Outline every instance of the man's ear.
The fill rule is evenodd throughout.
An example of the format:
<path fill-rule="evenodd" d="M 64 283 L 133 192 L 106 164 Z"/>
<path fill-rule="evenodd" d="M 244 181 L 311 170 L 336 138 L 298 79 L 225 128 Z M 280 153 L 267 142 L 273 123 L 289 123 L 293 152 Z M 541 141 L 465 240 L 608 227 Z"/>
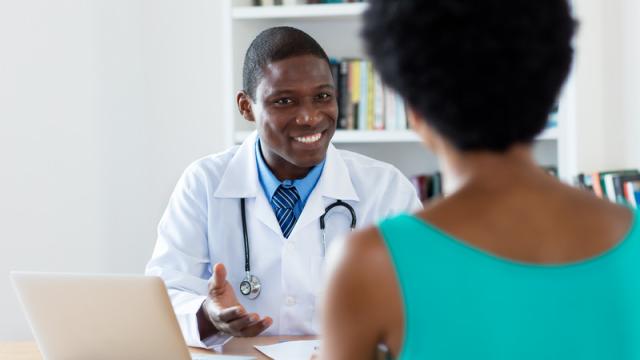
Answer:
<path fill-rule="evenodd" d="M 239 111 L 243 118 L 251 122 L 255 122 L 255 120 L 252 108 L 253 101 L 252 101 L 250 96 L 243 90 L 237 92 L 236 98 L 237 106 Z"/>

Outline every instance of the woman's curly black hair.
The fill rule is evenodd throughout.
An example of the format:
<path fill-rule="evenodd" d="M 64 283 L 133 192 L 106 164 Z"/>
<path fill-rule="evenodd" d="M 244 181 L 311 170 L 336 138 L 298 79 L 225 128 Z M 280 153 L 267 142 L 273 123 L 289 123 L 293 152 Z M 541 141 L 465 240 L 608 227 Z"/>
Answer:
<path fill-rule="evenodd" d="M 464 151 L 477 150 L 504 151 L 515 143 L 531 143 L 544 128 L 550 111 L 568 74 L 573 56 L 572 39 L 576 27 L 566 0 L 371 0 L 369 8 L 365 13 L 362 33 L 367 49 L 384 82 L 397 90 L 426 121 L 458 149 Z"/>

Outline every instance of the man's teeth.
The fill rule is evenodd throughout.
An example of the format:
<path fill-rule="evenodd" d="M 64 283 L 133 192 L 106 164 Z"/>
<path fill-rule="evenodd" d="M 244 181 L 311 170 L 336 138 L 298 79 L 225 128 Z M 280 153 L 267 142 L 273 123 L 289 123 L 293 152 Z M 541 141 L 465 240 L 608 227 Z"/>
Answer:
<path fill-rule="evenodd" d="M 321 138 L 322 134 L 320 133 L 318 133 L 313 135 L 302 137 L 295 137 L 294 139 L 297 141 L 304 143 L 313 143 L 317 141 Z"/>

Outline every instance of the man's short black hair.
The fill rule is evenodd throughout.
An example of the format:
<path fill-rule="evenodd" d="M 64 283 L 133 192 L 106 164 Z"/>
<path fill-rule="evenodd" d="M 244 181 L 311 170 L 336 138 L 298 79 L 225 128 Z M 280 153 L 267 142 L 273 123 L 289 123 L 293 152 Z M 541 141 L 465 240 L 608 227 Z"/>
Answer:
<path fill-rule="evenodd" d="M 364 16 L 364 27 L 362 33 L 367 49 L 384 81 L 399 92 L 426 121 L 461 151 L 476 150 L 504 151 L 516 143 L 531 143 L 544 128 L 549 114 L 570 69 L 573 53 L 571 42 L 576 27 L 566 0 L 372 0 Z"/>
<path fill-rule="evenodd" d="M 243 69 L 243 89 L 255 102 L 255 90 L 262 77 L 262 71 L 265 66 L 271 63 L 297 56 L 308 55 L 313 55 L 325 60 L 329 63 L 329 59 L 327 55 L 320 45 L 310 36 L 306 33 L 293 27 L 282 26 L 280 27 L 273 27 L 263 31 L 252 41 L 245 55 Z"/>

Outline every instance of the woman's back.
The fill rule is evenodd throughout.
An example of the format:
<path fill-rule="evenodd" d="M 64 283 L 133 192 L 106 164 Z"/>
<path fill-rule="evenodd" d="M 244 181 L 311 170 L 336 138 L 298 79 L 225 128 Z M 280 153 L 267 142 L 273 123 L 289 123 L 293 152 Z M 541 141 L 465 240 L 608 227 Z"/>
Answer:
<path fill-rule="evenodd" d="M 640 359 L 640 344 L 635 340 L 640 334 L 640 244 L 640 216 L 626 208 L 600 200 L 585 192 L 568 187 L 533 167 L 527 167 L 521 172 L 509 166 L 510 174 L 501 180 L 476 179 L 446 198 L 415 215 L 401 215 L 381 222 L 378 228 L 355 234 L 343 248 L 341 261 L 334 273 L 334 293 L 327 296 L 345 299 L 334 304 L 329 300 L 327 312 L 345 311 L 341 328 L 331 330 L 367 337 L 386 344 L 393 354 L 403 359 L 542 359 Z M 347 310 L 341 310 L 346 304 L 354 304 Z"/>
<path fill-rule="evenodd" d="M 406 359 L 420 358 L 563 359 L 628 359 L 640 357 L 640 347 L 634 337 L 640 336 L 640 314 L 637 309 L 640 297 L 640 219 L 627 209 L 603 202 L 541 176 L 538 181 L 509 182 L 513 185 L 492 183 L 494 190 L 469 187 L 458 192 L 448 199 L 417 216 L 403 215 L 381 222 L 379 229 L 389 251 L 403 300 L 404 338 L 401 354 Z M 554 196 L 538 196 L 537 191 L 555 192 Z"/>
<path fill-rule="evenodd" d="M 398 277 L 404 304 L 405 327 L 401 358 L 412 359 L 423 358 L 560 359 L 630 359 L 640 357 L 640 344 L 635 340 L 640 333 L 640 314 L 637 309 L 640 299 L 640 231 L 637 218 L 625 239 L 612 249 L 594 258 L 567 265 L 537 265 L 520 263 L 497 257 L 456 239 L 414 216 L 404 215 L 382 222 L 380 230 L 388 246 Z"/>

